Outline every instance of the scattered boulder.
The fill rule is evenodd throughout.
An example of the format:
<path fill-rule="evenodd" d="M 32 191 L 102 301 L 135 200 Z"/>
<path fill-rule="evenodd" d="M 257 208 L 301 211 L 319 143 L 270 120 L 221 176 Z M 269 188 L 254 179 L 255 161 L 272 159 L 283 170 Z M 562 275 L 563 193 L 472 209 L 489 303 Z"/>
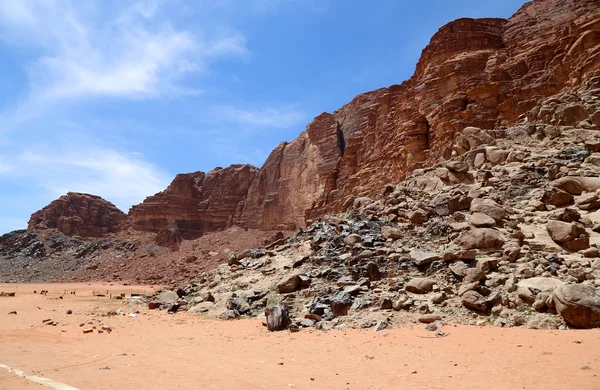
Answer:
<path fill-rule="evenodd" d="M 157 301 L 161 304 L 165 305 L 169 305 L 175 303 L 179 298 L 179 297 L 175 292 L 170 290 L 167 290 L 162 292 L 157 296 L 156 301 Z"/>
<path fill-rule="evenodd" d="M 471 202 L 470 211 L 473 213 L 481 213 L 486 215 L 494 219 L 498 223 L 505 219 L 507 215 L 506 210 L 499 205 L 494 200 L 488 199 L 476 198 Z"/>
<path fill-rule="evenodd" d="M 278 283 L 277 288 L 278 292 L 283 294 L 290 293 L 294 292 L 300 289 L 302 281 L 299 275 L 294 275 L 287 277 Z"/>
<path fill-rule="evenodd" d="M 589 248 L 589 237 L 583 225 L 579 223 L 570 223 L 552 220 L 547 223 L 547 231 L 553 241 L 554 241 L 568 250 L 573 251 L 580 251 Z"/>
<path fill-rule="evenodd" d="M 478 291 L 470 290 L 463 294 L 461 298 L 461 302 L 466 308 L 482 312 L 485 312 L 488 308 L 488 303 L 485 297 L 477 292 Z"/>
<path fill-rule="evenodd" d="M 366 269 L 369 275 L 369 279 L 372 281 L 376 281 L 381 280 L 382 276 L 380 271 L 377 265 L 373 262 L 369 262 L 366 267 Z"/>
<path fill-rule="evenodd" d="M 407 215 L 407 219 L 408 217 L 409 221 L 415 224 L 422 224 L 428 221 L 429 217 L 427 212 L 421 209 L 411 210 Z"/>
<path fill-rule="evenodd" d="M 436 283 L 435 280 L 426 278 L 414 278 L 407 283 L 405 287 L 406 291 L 413 293 L 420 294 L 424 294 L 428 293 L 432 291 L 433 287 Z"/>
<path fill-rule="evenodd" d="M 497 230 L 489 228 L 477 228 L 463 231 L 457 239 L 456 242 L 461 248 L 466 249 L 495 250 L 501 250 L 507 239 Z"/>
<path fill-rule="evenodd" d="M 267 328 L 270 331 L 281 331 L 287 329 L 291 323 L 289 315 L 289 311 L 287 307 L 281 304 L 277 304 L 279 305 L 270 306 L 265 309 L 265 314 L 266 318 Z"/>
<path fill-rule="evenodd" d="M 418 266 L 422 266 L 427 265 L 431 263 L 440 259 L 440 256 L 434 253 L 421 251 L 420 250 L 416 250 L 410 252 L 410 257 L 413 263 Z"/>
<path fill-rule="evenodd" d="M 351 234 L 344 238 L 344 243 L 347 245 L 354 245 L 362 242 L 362 237 L 358 234 Z"/>
<path fill-rule="evenodd" d="M 485 228 L 492 227 L 496 225 L 496 221 L 491 217 L 485 214 L 477 212 L 476 212 L 469 216 L 469 223 L 470 223 L 474 226 L 480 228 Z"/>
<path fill-rule="evenodd" d="M 330 310 L 334 316 L 343 316 L 347 315 L 348 311 L 352 305 L 353 301 L 351 296 L 347 292 L 341 291 L 331 297 L 330 302 Z"/>
<path fill-rule="evenodd" d="M 389 239 L 396 240 L 402 238 L 403 235 L 401 230 L 397 228 L 395 228 L 388 226 L 383 226 L 381 230 L 381 233 L 384 238 Z"/>
<path fill-rule="evenodd" d="M 600 327 L 600 293 L 597 288 L 590 285 L 580 284 L 570 284 L 558 287 L 553 294 L 553 300 L 557 311 L 564 319 L 568 324 L 578 327 L 585 328 Z"/>

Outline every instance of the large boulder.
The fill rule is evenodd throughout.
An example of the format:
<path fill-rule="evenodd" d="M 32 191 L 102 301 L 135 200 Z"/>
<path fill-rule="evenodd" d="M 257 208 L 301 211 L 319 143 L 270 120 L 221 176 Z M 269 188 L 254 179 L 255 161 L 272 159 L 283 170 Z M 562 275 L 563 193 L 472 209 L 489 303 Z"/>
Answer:
<path fill-rule="evenodd" d="M 574 326 L 584 328 L 600 327 L 600 291 L 590 285 L 577 284 L 573 285 L 564 285 L 558 288 L 554 291 L 553 298 L 554 304 L 558 313 L 563 317 L 566 322 Z"/>
<path fill-rule="evenodd" d="M 464 230 L 457 239 L 456 243 L 463 249 L 498 250 L 501 250 L 507 239 L 497 230 L 489 228 L 474 228 L 476 229 Z"/>
<path fill-rule="evenodd" d="M 286 306 L 280 304 L 272 306 L 266 308 L 265 312 L 267 327 L 268 331 L 281 331 L 287 329 L 291 322 L 288 309 Z"/>
<path fill-rule="evenodd" d="M 546 204 L 551 205 L 558 207 L 562 207 L 571 204 L 574 200 L 574 196 L 563 190 L 555 187 L 551 187 L 544 191 L 541 201 Z"/>
<path fill-rule="evenodd" d="M 496 222 L 493 218 L 485 214 L 477 212 L 476 212 L 469 216 L 469 222 L 474 226 L 480 228 L 484 228 L 491 227 L 495 226 Z"/>
<path fill-rule="evenodd" d="M 413 293 L 420 294 L 424 294 L 428 293 L 432 291 L 433 287 L 436 283 L 435 280 L 426 278 L 414 278 L 407 283 L 405 287 L 406 291 Z"/>
<path fill-rule="evenodd" d="M 440 259 L 440 256 L 434 253 L 430 252 L 426 252 L 418 250 L 410 251 L 410 257 L 413 263 L 418 266 L 428 265 L 429 264 Z"/>
<path fill-rule="evenodd" d="M 284 279 L 278 283 L 277 288 L 278 292 L 283 294 L 290 293 L 294 292 L 300 289 L 302 281 L 299 275 L 293 275 Z"/>
<path fill-rule="evenodd" d="M 491 199 L 476 198 L 471 202 L 470 211 L 473 213 L 481 213 L 487 215 L 492 218 L 497 222 L 501 222 L 507 215 L 506 210 L 497 203 Z"/>
<path fill-rule="evenodd" d="M 160 302 L 161 304 L 168 305 L 176 302 L 179 298 L 179 297 L 176 292 L 170 290 L 166 290 L 162 292 L 157 296 L 156 301 Z"/>
<path fill-rule="evenodd" d="M 470 207 L 472 199 L 465 194 L 457 193 L 452 194 L 450 193 L 443 193 L 436 197 L 433 201 L 433 206 L 437 215 L 442 216 L 446 216 L 451 215 L 457 211 L 466 210 Z"/>
<path fill-rule="evenodd" d="M 536 290 L 541 292 L 545 292 L 552 293 L 558 288 L 566 284 L 558 279 L 543 277 L 535 277 L 522 280 L 518 284 L 518 288 L 526 288 L 532 290 Z"/>
<path fill-rule="evenodd" d="M 471 290 L 464 293 L 461 298 L 461 302 L 466 308 L 482 312 L 485 312 L 488 308 L 488 302 L 485 297 L 480 294 L 477 291 Z"/>
<path fill-rule="evenodd" d="M 578 223 L 570 223 L 554 220 L 550 220 L 547 224 L 547 231 L 553 241 L 554 241 L 568 250 L 573 251 L 578 251 L 587 249 L 590 246 L 589 241 L 589 236 L 582 224 Z"/>

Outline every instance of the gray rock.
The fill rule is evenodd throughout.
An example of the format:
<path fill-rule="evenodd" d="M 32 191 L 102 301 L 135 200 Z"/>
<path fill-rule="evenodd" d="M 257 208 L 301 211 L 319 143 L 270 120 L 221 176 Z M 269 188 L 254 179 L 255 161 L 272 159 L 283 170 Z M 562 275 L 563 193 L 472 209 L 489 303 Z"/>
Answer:
<path fill-rule="evenodd" d="M 166 305 L 172 304 L 172 303 L 176 302 L 179 298 L 179 296 L 173 291 L 167 290 L 162 292 L 161 292 L 156 299 L 159 303 Z"/>
<path fill-rule="evenodd" d="M 289 312 L 287 307 L 283 305 L 280 304 L 272 306 L 266 308 L 265 312 L 267 327 L 269 331 L 279 331 L 287 329 L 291 322 L 289 316 Z"/>
<path fill-rule="evenodd" d="M 351 296 L 347 293 L 342 290 L 331 297 L 330 302 L 330 309 L 334 316 L 343 316 L 347 315 L 348 311 L 352 305 L 353 301 Z"/>

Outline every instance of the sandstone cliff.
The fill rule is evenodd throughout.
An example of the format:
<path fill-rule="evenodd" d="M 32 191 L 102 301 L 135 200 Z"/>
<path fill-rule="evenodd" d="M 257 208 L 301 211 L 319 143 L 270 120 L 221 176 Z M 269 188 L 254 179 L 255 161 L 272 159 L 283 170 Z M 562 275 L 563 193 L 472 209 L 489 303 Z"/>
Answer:
<path fill-rule="evenodd" d="M 79 193 L 69 192 L 69 193 L 52 202 L 47 206 L 33 214 L 28 223 L 28 228 L 38 230 L 55 229 L 67 235 L 76 235 L 84 237 L 99 237 L 108 233 L 114 233 L 120 231 L 120 224 L 126 221 L 127 216 L 115 206 L 111 203 L 97 196 Z"/>
<path fill-rule="evenodd" d="M 359 95 L 335 113 L 319 115 L 296 140 L 279 146 L 273 151 L 251 187 L 243 217 L 250 227 L 272 228 L 278 225 L 304 226 L 306 218 L 314 218 L 339 209 L 352 196 L 373 195 L 386 183 L 399 182 L 416 168 L 427 166 L 452 156 L 454 140 L 463 129 L 470 126 L 493 129 L 517 123 L 549 97 L 566 88 L 577 87 L 597 74 L 600 68 L 600 9 L 596 0 L 538 0 L 526 4 L 511 19 L 458 19 L 441 28 L 424 50 L 413 77 L 402 84 Z M 564 125 L 572 125 L 593 116 L 593 112 L 579 111 L 569 123 L 558 123 Z"/>
<path fill-rule="evenodd" d="M 259 170 L 251 165 L 233 165 L 225 169 L 219 168 L 207 173 L 201 172 L 177 175 L 173 181 L 166 190 L 148 198 L 142 203 L 132 207 L 129 213 L 129 222 L 134 228 L 146 231 L 157 232 L 172 227 L 177 227 L 184 239 L 198 236 L 205 232 L 214 231 L 239 222 L 248 190 Z"/>
<path fill-rule="evenodd" d="M 134 228 L 155 232 L 176 226 L 184 237 L 197 235 L 233 224 L 262 229 L 290 229 L 305 225 L 307 220 L 344 209 L 356 197 L 375 196 L 386 183 L 398 183 L 417 168 L 429 167 L 469 150 L 467 139 L 482 129 L 500 131 L 509 126 L 537 123 L 599 129 L 600 112 L 576 96 L 576 90 L 584 87 L 592 91 L 600 85 L 600 41 L 600 10 L 597 0 L 535 0 L 526 4 L 510 19 L 459 19 L 441 27 L 423 51 L 413 76 L 404 83 L 362 94 L 337 111 L 318 115 L 294 141 L 282 143 L 274 149 L 261 169 L 242 164 L 212 171 L 178 175 L 167 189 L 131 209 L 128 219 Z M 551 98 L 558 93 L 567 94 L 571 90 L 575 92 L 568 104 L 554 105 Z M 448 176 L 457 176 L 456 172 L 447 171 Z"/>

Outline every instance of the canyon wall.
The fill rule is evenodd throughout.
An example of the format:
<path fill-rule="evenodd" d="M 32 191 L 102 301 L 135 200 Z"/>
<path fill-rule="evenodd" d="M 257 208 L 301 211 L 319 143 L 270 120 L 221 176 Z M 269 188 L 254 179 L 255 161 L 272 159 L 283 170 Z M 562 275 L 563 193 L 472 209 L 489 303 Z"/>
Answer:
<path fill-rule="evenodd" d="M 525 4 L 511 19 L 459 19 L 444 26 L 434 35 L 422 54 L 413 77 L 401 84 L 359 95 L 348 104 L 333 113 L 319 115 L 295 141 L 279 145 L 271 154 L 251 188 L 243 215 L 249 226 L 269 229 L 279 226 L 304 226 L 305 220 L 340 210 L 350 196 L 374 196 L 387 183 L 400 182 L 414 169 L 432 165 L 445 158 L 451 157 L 455 138 L 464 128 L 471 126 L 489 129 L 515 124 L 540 102 L 565 88 L 580 86 L 584 80 L 597 74 L 600 67 L 600 8 L 596 0 L 538 0 Z"/>
<path fill-rule="evenodd" d="M 257 175 L 258 169 L 250 165 L 233 165 L 227 168 L 217 168 L 207 173 L 201 172 L 177 175 L 167 189 L 153 196 L 148 197 L 143 203 L 132 207 L 129 213 L 129 222 L 132 227 L 139 230 L 156 232 L 173 227 L 177 227 L 184 238 L 196 237 L 206 232 L 222 229 L 233 224 L 238 224 L 249 188 Z"/>

